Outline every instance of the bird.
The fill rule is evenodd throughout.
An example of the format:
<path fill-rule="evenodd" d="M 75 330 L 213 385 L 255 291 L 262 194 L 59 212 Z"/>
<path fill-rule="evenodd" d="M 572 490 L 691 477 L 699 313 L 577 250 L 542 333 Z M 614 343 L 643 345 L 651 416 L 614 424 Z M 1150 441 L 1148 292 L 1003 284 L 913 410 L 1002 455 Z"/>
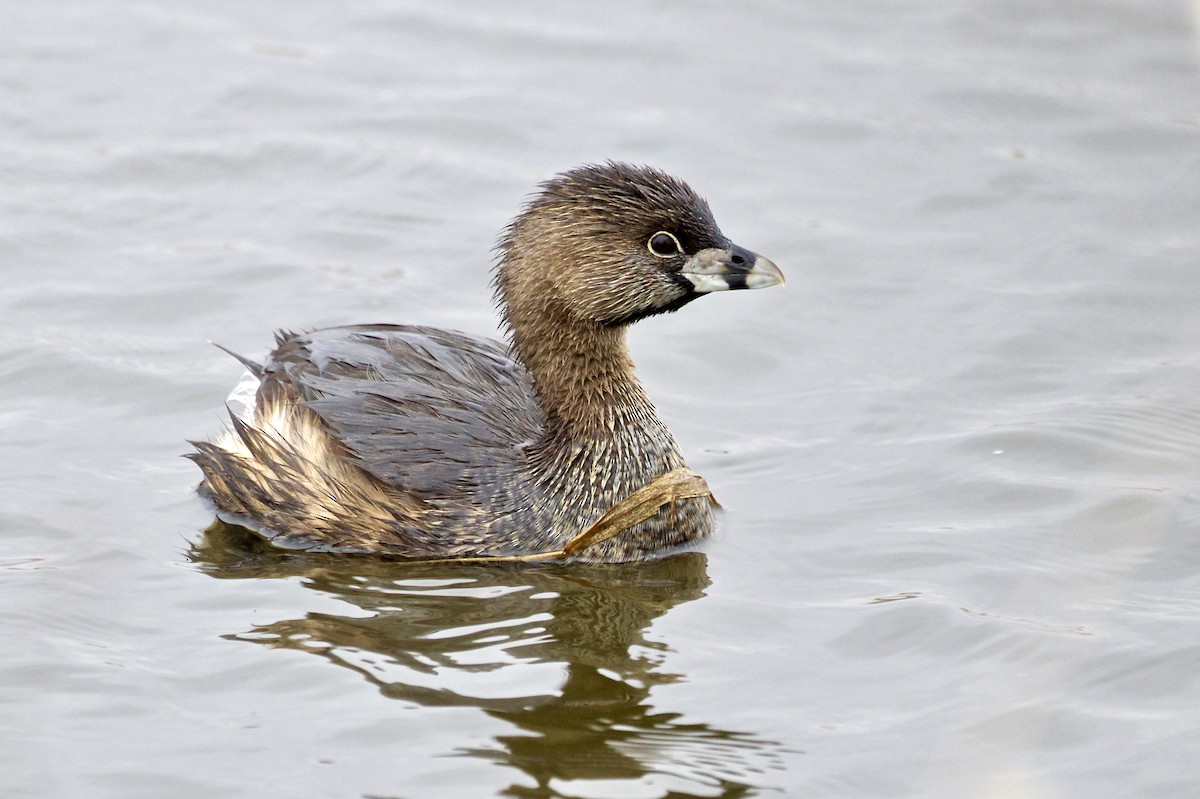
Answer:
<path fill-rule="evenodd" d="M 193 441 L 189 455 L 204 474 L 197 489 L 222 521 L 251 529 L 279 548 L 411 560 L 528 560 L 622 562 L 651 559 L 694 546 L 714 532 L 717 503 L 702 477 L 690 471 L 673 437 L 635 375 L 626 337 L 628 326 L 648 317 L 676 311 L 710 293 L 784 285 L 784 276 L 772 260 L 733 243 L 720 231 L 708 203 L 685 182 L 653 167 L 609 161 L 577 167 L 543 182 L 498 240 L 492 285 L 506 340 L 417 325 L 369 324 L 275 333 L 275 347 L 261 363 L 236 355 L 257 384 L 252 407 L 209 441 Z"/>

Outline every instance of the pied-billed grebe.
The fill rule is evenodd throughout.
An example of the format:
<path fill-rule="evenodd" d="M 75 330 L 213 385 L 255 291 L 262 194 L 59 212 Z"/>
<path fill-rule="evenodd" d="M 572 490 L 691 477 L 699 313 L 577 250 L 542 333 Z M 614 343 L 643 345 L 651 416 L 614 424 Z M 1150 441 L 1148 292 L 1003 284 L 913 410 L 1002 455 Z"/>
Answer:
<path fill-rule="evenodd" d="M 495 558 L 541 556 L 607 561 L 633 560 L 703 538 L 713 530 L 713 501 L 699 477 L 688 472 L 678 447 L 636 378 L 626 343 L 626 326 L 647 316 L 676 310 L 707 292 L 781 285 L 784 277 L 772 261 L 731 243 L 717 227 L 707 203 L 680 180 L 651 168 L 609 163 L 575 169 L 546 182 L 501 238 L 494 286 L 511 344 L 425 327 L 370 324 L 277 335 L 277 346 L 262 365 L 242 360 L 259 381 L 251 419 L 232 418 L 232 428 L 189 455 L 205 473 L 199 489 L 224 520 L 252 527 L 283 548 L 378 554 L 407 558 Z M 641 508 L 593 539 L 586 531 L 632 503 Z M 696 485 L 704 489 L 657 492 L 659 484 Z"/>

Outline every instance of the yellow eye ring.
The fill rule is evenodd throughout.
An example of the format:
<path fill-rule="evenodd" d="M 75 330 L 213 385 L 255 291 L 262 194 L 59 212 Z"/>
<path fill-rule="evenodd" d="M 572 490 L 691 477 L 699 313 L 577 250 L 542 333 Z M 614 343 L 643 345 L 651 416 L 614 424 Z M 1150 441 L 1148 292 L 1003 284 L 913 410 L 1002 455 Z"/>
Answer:
<path fill-rule="evenodd" d="M 679 241 L 675 235 L 666 231 L 658 231 L 651 236 L 647 242 L 647 249 L 655 256 L 661 258 L 670 258 L 682 253 L 683 249 Z"/>

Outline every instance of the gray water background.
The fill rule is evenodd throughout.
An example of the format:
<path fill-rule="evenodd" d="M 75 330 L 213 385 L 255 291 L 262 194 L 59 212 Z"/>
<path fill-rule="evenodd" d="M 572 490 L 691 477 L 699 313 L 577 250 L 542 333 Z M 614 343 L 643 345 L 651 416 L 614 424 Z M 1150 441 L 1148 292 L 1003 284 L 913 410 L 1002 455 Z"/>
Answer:
<path fill-rule="evenodd" d="M 1188 2 L 977 0 L 959 2 L 259 3 L 72 2 L 7 4 L 0 12 L 0 789 L 4 797 L 740 797 L 1193 797 L 1200 793 L 1200 12 Z M 686 178 L 709 199 L 728 236 L 775 259 L 790 278 L 786 289 L 715 296 L 633 331 L 639 373 L 689 457 L 727 508 L 720 537 L 701 553 L 645 566 L 576 570 L 419 567 L 276 556 L 210 524 L 183 441 L 217 432 L 238 366 L 206 340 L 258 357 L 275 329 L 379 321 L 427 323 L 490 335 L 489 247 L 536 182 L 578 163 L 610 158 L 651 163 Z"/>

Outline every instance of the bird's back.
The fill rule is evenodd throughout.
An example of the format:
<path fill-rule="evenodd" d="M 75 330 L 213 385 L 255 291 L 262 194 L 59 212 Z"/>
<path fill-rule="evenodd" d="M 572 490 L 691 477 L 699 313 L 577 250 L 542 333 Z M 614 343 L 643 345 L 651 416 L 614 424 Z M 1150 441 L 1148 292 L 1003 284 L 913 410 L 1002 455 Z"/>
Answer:
<path fill-rule="evenodd" d="M 543 424 L 529 375 L 500 342 L 449 331 L 415 326 L 373 325 L 324 329 L 302 334 L 279 333 L 276 348 L 261 366 L 248 364 L 261 379 L 252 420 L 233 419 L 233 429 L 213 443 L 199 443 L 194 457 L 205 472 L 204 492 L 228 519 L 255 526 L 283 546 L 338 551 L 374 551 L 406 556 L 478 554 L 505 546 L 492 530 L 494 520 L 511 517 L 518 505 L 527 506 L 529 498 L 515 496 L 528 482 L 525 448 L 540 436 Z"/>

